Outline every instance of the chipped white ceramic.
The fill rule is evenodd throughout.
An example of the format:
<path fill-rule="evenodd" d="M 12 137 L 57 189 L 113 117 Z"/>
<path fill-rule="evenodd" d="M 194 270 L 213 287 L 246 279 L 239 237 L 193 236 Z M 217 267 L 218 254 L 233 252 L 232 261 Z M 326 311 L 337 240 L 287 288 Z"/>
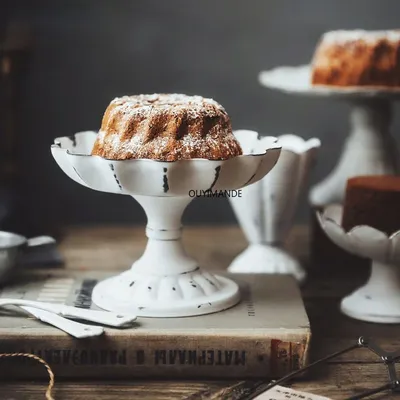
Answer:
<path fill-rule="evenodd" d="M 320 143 L 319 139 L 314 138 L 307 140 L 292 134 L 278 136 L 278 142 L 282 147 L 281 154 L 276 165 L 269 174 L 255 184 L 242 189 L 242 197 L 229 198 L 240 225 L 244 232 L 249 243 L 249 247 L 235 258 L 229 267 L 229 271 L 235 273 L 272 273 L 291 274 L 300 282 L 304 280 L 306 274 L 298 261 L 284 249 L 283 244 L 292 225 L 293 219 L 300 194 L 305 186 L 307 178 L 315 159 Z M 258 132 L 242 130 L 243 131 L 235 131 L 235 135 L 253 136 L 253 140 L 257 142 Z"/>
<path fill-rule="evenodd" d="M 343 207 L 339 205 L 332 205 L 325 208 L 323 212 L 317 214 L 321 226 L 328 236 L 336 245 L 353 254 L 371 259 L 372 261 L 370 278 L 367 283 L 342 300 L 341 309 L 343 313 L 353 318 L 365 321 L 380 323 L 400 323 L 400 230 L 389 237 L 384 233 L 368 226 L 358 226 L 346 233 L 341 226 Z"/>
<path fill-rule="evenodd" d="M 400 89 L 375 87 L 374 88 L 352 87 L 341 88 L 341 87 L 317 86 L 311 85 L 311 65 L 302 65 L 295 67 L 284 66 L 261 72 L 259 76 L 259 82 L 264 86 L 290 94 L 336 98 L 349 101 L 352 107 L 350 113 L 350 132 L 346 140 L 337 164 L 331 173 L 321 182 L 313 187 L 310 193 L 310 203 L 315 206 L 323 206 L 337 202 L 342 203 L 344 198 L 346 182 L 350 177 L 364 175 L 397 174 L 399 170 L 398 160 L 400 159 L 394 139 L 390 134 L 389 129 L 392 119 L 392 109 L 391 101 L 400 99 Z"/>
<path fill-rule="evenodd" d="M 52 154 L 63 171 L 73 180 L 92 189 L 112 193 L 130 195 L 142 206 L 147 216 L 146 234 L 149 239 L 143 256 L 133 264 L 130 270 L 99 283 L 94 289 L 92 297 L 95 304 L 106 310 L 148 317 L 175 317 L 199 315 L 220 311 L 233 306 L 240 301 L 239 286 L 232 280 L 204 271 L 198 266 L 197 262 L 186 254 L 181 241 L 182 232 L 181 217 L 185 209 L 192 199 L 190 190 L 232 190 L 241 188 L 256 182 L 265 176 L 275 165 L 280 154 L 280 146 L 276 144 L 276 138 L 269 138 L 255 143 L 247 137 L 238 137 L 245 154 L 223 161 L 214 161 L 203 159 L 195 159 L 167 162 L 143 159 L 116 161 L 90 155 L 96 136 L 96 132 L 80 132 L 71 137 L 58 138 L 51 148 Z M 247 151 L 252 146 L 253 152 Z"/>

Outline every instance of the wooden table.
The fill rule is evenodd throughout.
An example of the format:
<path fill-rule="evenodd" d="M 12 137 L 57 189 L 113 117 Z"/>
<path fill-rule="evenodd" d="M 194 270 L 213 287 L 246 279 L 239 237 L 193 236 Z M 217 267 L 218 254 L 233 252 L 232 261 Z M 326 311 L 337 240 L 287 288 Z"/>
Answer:
<path fill-rule="evenodd" d="M 339 313 L 339 300 L 367 278 L 368 270 L 348 265 L 333 265 L 328 263 L 309 267 L 309 278 L 302 290 L 305 303 L 312 327 L 312 359 L 326 355 L 355 343 L 359 336 L 369 336 L 375 338 L 387 350 L 400 349 L 400 327 L 394 326 L 369 324 L 350 319 Z M 67 399 L 71 400 L 94 399 L 102 400 L 119 398 L 148 400 L 169 399 L 189 400 L 230 399 L 244 399 L 243 393 L 259 386 L 261 382 L 217 381 L 89 381 L 58 381 L 56 376 L 55 399 Z M 66 260 L 66 269 L 109 269 L 120 271 L 128 268 L 134 259 L 140 256 L 145 245 L 144 228 L 114 227 L 98 227 L 94 228 L 70 228 L 60 246 Z M 386 370 L 378 358 L 365 349 L 359 349 L 342 356 L 295 382 L 292 387 L 296 389 L 326 396 L 338 400 L 384 384 L 387 378 Z M 188 252 L 199 260 L 200 264 L 214 270 L 226 268 L 234 257 L 246 247 L 246 240 L 238 227 L 194 227 L 185 229 L 184 240 Z M 44 399 L 45 382 L 7 382 L 0 385 L 0 399 Z M 296 227 L 288 240 L 288 246 L 307 266 L 308 240 L 308 231 L 303 227 Z M 385 393 L 378 398 L 395 400 L 396 396 Z M 2 371 L 3 378 L 7 371 Z"/>

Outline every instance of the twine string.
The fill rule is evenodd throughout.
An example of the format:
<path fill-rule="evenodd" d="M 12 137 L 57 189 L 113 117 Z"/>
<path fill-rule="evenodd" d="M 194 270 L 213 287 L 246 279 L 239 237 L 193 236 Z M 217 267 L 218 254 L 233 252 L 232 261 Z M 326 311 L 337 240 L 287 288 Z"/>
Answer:
<path fill-rule="evenodd" d="M 54 386 L 55 378 L 54 374 L 51 368 L 47 362 L 40 357 L 33 354 L 27 353 L 0 353 L 0 358 L 9 358 L 22 357 L 32 359 L 42 364 L 46 369 L 49 377 L 49 381 L 48 386 L 46 390 L 45 395 L 46 400 L 55 400 L 52 396 L 52 390 Z"/>

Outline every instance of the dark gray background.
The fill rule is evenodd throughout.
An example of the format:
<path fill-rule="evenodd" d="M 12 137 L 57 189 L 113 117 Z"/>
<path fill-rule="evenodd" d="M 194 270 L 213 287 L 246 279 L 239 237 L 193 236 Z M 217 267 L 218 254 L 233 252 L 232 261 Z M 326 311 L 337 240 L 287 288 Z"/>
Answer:
<path fill-rule="evenodd" d="M 330 171 L 337 158 L 347 130 L 347 105 L 336 101 L 293 97 L 261 88 L 256 77 L 261 70 L 284 64 L 293 65 L 307 63 L 312 56 L 315 45 L 323 31 L 338 29 L 382 29 L 399 28 L 400 2 L 396 0 L 265 0 L 121 1 L 29 1 L 1 3 L 9 18 L 24 19 L 31 25 L 34 42 L 33 53 L 22 93 L 21 128 L 25 195 L 31 212 L 40 217 L 71 224 L 117 222 L 143 223 L 145 218 L 140 206 L 128 197 L 94 192 L 71 181 L 57 166 L 50 155 L 49 147 L 54 137 L 72 134 L 77 131 L 99 128 L 102 115 L 110 100 L 119 95 L 160 92 L 179 92 L 211 97 L 223 104 L 231 117 L 234 128 L 249 128 L 271 135 L 292 132 L 307 138 L 317 135 L 324 143 L 311 182 L 316 182 Z M 226 199 L 195 199 L 185 213 L 185 223 L 233 223 L 235 218 Z M 304 195 L 297 217 L 304 222 L 309 216 Z M 400 129 L 397 117 L 393 127 L 394 134 Z"/>

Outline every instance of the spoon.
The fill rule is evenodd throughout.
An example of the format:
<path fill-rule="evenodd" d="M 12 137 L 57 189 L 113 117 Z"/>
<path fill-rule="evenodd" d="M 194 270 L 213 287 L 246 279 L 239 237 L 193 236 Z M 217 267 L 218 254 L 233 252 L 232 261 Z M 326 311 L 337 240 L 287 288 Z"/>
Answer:
<path fill-rule="evenodd" d="M 116 314 L 111 312 L 85 309 L 60 304 L 56 304 L 22 299 L 18 299 L 0 298 L 0 307 L 11 305 L 34 307 L 32 308 L 43 310 L 66 318 L 79 319 L 114 327 L 123 327 L 135 321 L 137 317 L 132 315 L 128 315 Z"/>

